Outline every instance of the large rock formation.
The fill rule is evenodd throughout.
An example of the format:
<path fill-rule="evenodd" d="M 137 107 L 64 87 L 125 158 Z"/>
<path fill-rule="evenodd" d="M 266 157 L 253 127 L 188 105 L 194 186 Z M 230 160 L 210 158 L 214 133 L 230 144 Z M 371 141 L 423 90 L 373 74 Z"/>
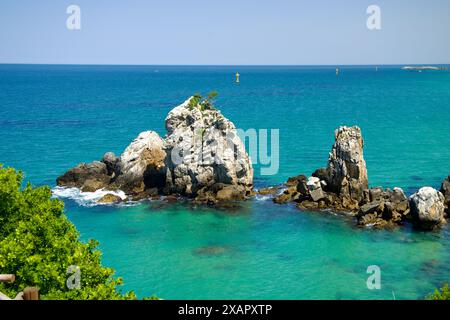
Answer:
<path fill-rule="evenodd" d="M 364 144 L 360 128 L 356 126 L 352 127 L 343 126 L 338 128 L 335 132 L 335 141 L 330 152 L 327 167 L 318 169 L 308 178 L 301 175 L 296 178 L 291 178 L 289 187 L 285 193 L 274 201 L 281 202 L 292 200 L 299 202 L 299 207 L 304 209 L 329 207 L 341 211 L 348 211 L 357 212 L 361 204 L 365 202 L 365 194 L 368 193 L 368 182 L 366 166 L 363 155 L 363 148 Z M 296 182 L 296 188 L 292 188 L 292 184 Z"/>
<path fill-rule="evenodd" d="M 337 212 L 345 212 L 356 216 L 359 225 L 367 225 L 377 227 L 384 227 L 399 224 L 409 217 L 409 203 L 402 189 L 398 188 L 390 189 L 375 188 L 369 189 L 366 165 L 363 155 L 363 140 L 360 127 L 344 127 L 338 128 L 335 132 L 335 141 L 329 156 L 327 167 L 318 169 L 308 178 L 303 175 L 291 178 L 285 183 L 286 188 L 283 193 L 274 198 L 275 203 L 295 202 L 298 208 L 306 210 L 316 210 L 327 209 Z"/>
<path fill-rule="evenodd" d="M 442 193 L 430 187 L 423 187 L 417 192 L 413 194 L 410 198 L 411 213 L 413 218 L 414 223 L 418 226 L 424 229 L 431 229 L 444 223 L 445 223 L 444 212 L 444 201 L 445 199 Z"/>
<path fill-rule="evenodd" d="M 366 166 L 363 154 L 363 148 L 364 144 L 360 128 L 356 126 L 352 127 L 343 127 L 338 128 L 335 132 L 335 142 L 329 157 L 327 171 L 328 175 L 327 180 L 327 186 L 329 190 L 339 195 L 343 199 L 347 200 L 348 202 L 359 203 L 363 200 L 363 191 L 368 189 L 368 180 Z"/>
<path fill-rule="evenodd" d="M 245 146 L 238 136 L 234 124 L 226 118 L 207 101 L 192 97 L 171 111 L 166 118 L 167 137 L 163 139 L 154 131 L 143 131 L 125 150 L 119 158 L 109 151 L 102 159 L 89 164 L 82 163 L 56 179 L 58 186 L 75 187 L 80 188 L 84 191 L 93 191 L 104 188 L 111 190 L 119 189 L 125 191 L 131 199 L 140 199 L 158 194 L 178 194 L 193 198 L 202 203 L 215 203 L 219 201 L 245 199 L 251 192 L 253 185 L 253 170 L 251 161 L 245 150 Z"/>
<path fill-rule="evenodd" d="M 226 185 L 240 186 L 243 197 L 253 186 L 253 171 L 251 162 L 245 150 L 245 146 L 238 136 L 234 124 L 226 118 L 217 109 L 203 109 L 200 105 L 192 106 L 189 100 L 171 111 L 166 118 L 166 127 L 168 134 L 165 140 L 165 149 L 170 156 L 166 157 L 167 171 L 166 189 L 171 193 L 175 192 L 190 196 L 196 196 L 207 191 L 211 191 L 214 184 L 220 183 Z"/>

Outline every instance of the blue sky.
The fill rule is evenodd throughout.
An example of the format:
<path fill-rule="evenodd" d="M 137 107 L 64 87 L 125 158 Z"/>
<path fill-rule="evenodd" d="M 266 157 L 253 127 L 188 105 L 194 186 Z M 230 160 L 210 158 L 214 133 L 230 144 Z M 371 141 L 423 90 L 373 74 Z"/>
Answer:
<path fill-rule="evenodd" d="M 369 0 L 317 0 L 313 1 L 293 0 L 229 0 L 223 1 L 207 0 L 168 0 L 160 1 L 146 0 L 0 0 L 0 63 L 54 63 L 99 64 L 271 64 L 319 65 L 324 64 L 401 64 L 450 63 L 450 0 L 399 0 L 391 1 Z M 66 7 L 76 3 L 81 9 L 81 30 L 67 30 L 66 25 Z M 374 3 L 381 8 L 381 30 L 370 31 L 366 26 L 366 8 Z"/>

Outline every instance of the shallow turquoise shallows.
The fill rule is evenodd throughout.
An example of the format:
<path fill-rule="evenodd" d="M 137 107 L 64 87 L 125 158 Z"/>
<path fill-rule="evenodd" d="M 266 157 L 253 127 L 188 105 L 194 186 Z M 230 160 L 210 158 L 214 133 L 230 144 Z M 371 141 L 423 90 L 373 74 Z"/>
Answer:
<path fill-rule="evenodd" d="M 262 177 L 259 166 L 255 165 L 255 186 L 260 187 L 282 183 L 290 176 L 302 173 L 309 174 L 316 168 L 325 166 L 334 138 L 334 129 L 341 125 L 360 125 L 365 141 L 365 152 L 370 186 L 401 187 L 409 194 L 426 185 L 437 188 L 450 171 L 450 72 L 406 72 L 397 67 L 348 67 L 342 67 L 338 77 L 334 67 L 180 67 L 156 66 L 62 66 L 0 65 L 0 163 L 23 170 L 26 178 L 36 185 L 50 184 L 53 188 L 57 176 L 78 163 L 99 159 L 107 150 L 119 154 L 142 131 L 153 129 L 164 136 L 164 118 L 171 109 L 196 92 L 219 91 L 216 106 L 241 129 L 280 129 L 280 169 L 276 175 Z M 353 219 L 326 213 L 303 212 L 290 205 L 274 205 L 271 200 L 254 199 L 241 204 L 241 208 L 231 211 L 192 206 L 188 203 L 170 204 L 147 202 L 132 206 L 83 206 L 79 199 L 64 199 L 68 216 L 78 228 L 83 240 L 96 237 L 100 242 L 104 264 L 114 268 L 124 279 L 124 290 L 135 290 L 139 297 L 155 294 L 166 299 L 215 299 L 226 298 L 247 299 L 410 299 L 423 298 L 436 287 L 450 280 L 450 236 L 448 226 L 439 231 L 426 233 L 415 231 L 408 226 L 391 231 L 355 228 Z M 366 268 L 374 264 L 381 268 L 381 290 L 368 290 Z M 235 72 L 240 72 L 240 84 L 235 83 Z"/>

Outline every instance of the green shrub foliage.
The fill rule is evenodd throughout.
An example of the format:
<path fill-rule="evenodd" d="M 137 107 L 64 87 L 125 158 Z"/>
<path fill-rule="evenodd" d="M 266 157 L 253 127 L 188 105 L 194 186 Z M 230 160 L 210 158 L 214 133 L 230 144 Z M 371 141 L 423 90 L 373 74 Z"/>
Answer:
<path fill-rule="evenodd" d="M 84 243 L 79 240 L 79 234 L 74 226 L 64 214 L 64 205 L 62 201 L 51 198 L 51 190 L 48 186 L 34 188 L 29 183 L 22 189 L 22 174 L 11 168 L 4 168 L 0 163 L 0 274 L 16 274 L 16 281 L 12 283 L 0 283 L 0 291 L 12 298 L 26 287 L 30 286 L 39 287 L 40 299 L 136 299 L 135 293 L 131 292 L 121 293 L 118 287 L 122 283 L 122 279 L 113 277 L 114 270 L 101 266 L 101 252 L 97 249 L 98 243 L 95 239 Z M 72 264 L 80 269 L 80 289 L 69 289 L 66 283 L 71 274 L 67 270 Z"/>
<path fill-rule="evenodd" d="M 432 300 L 450 300 L 450 289 L 448 284 L 446 284 L 440 289 L 436 289 L 434 293 L 429 295 L 427 298 L 427 299 Z"/>

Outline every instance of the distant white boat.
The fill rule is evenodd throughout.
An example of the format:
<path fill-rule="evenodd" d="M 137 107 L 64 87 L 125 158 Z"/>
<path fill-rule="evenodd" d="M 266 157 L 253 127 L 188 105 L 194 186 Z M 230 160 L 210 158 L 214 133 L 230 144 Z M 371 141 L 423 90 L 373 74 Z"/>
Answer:
<path fill-rule="evenodd" d="M 405 66 L 401 68 L 403 69 L 402 70 L 412 71 L 416 71 L 421 72 L 425 70 L 441 70 L 441 68 L 433 66 Z"/>

